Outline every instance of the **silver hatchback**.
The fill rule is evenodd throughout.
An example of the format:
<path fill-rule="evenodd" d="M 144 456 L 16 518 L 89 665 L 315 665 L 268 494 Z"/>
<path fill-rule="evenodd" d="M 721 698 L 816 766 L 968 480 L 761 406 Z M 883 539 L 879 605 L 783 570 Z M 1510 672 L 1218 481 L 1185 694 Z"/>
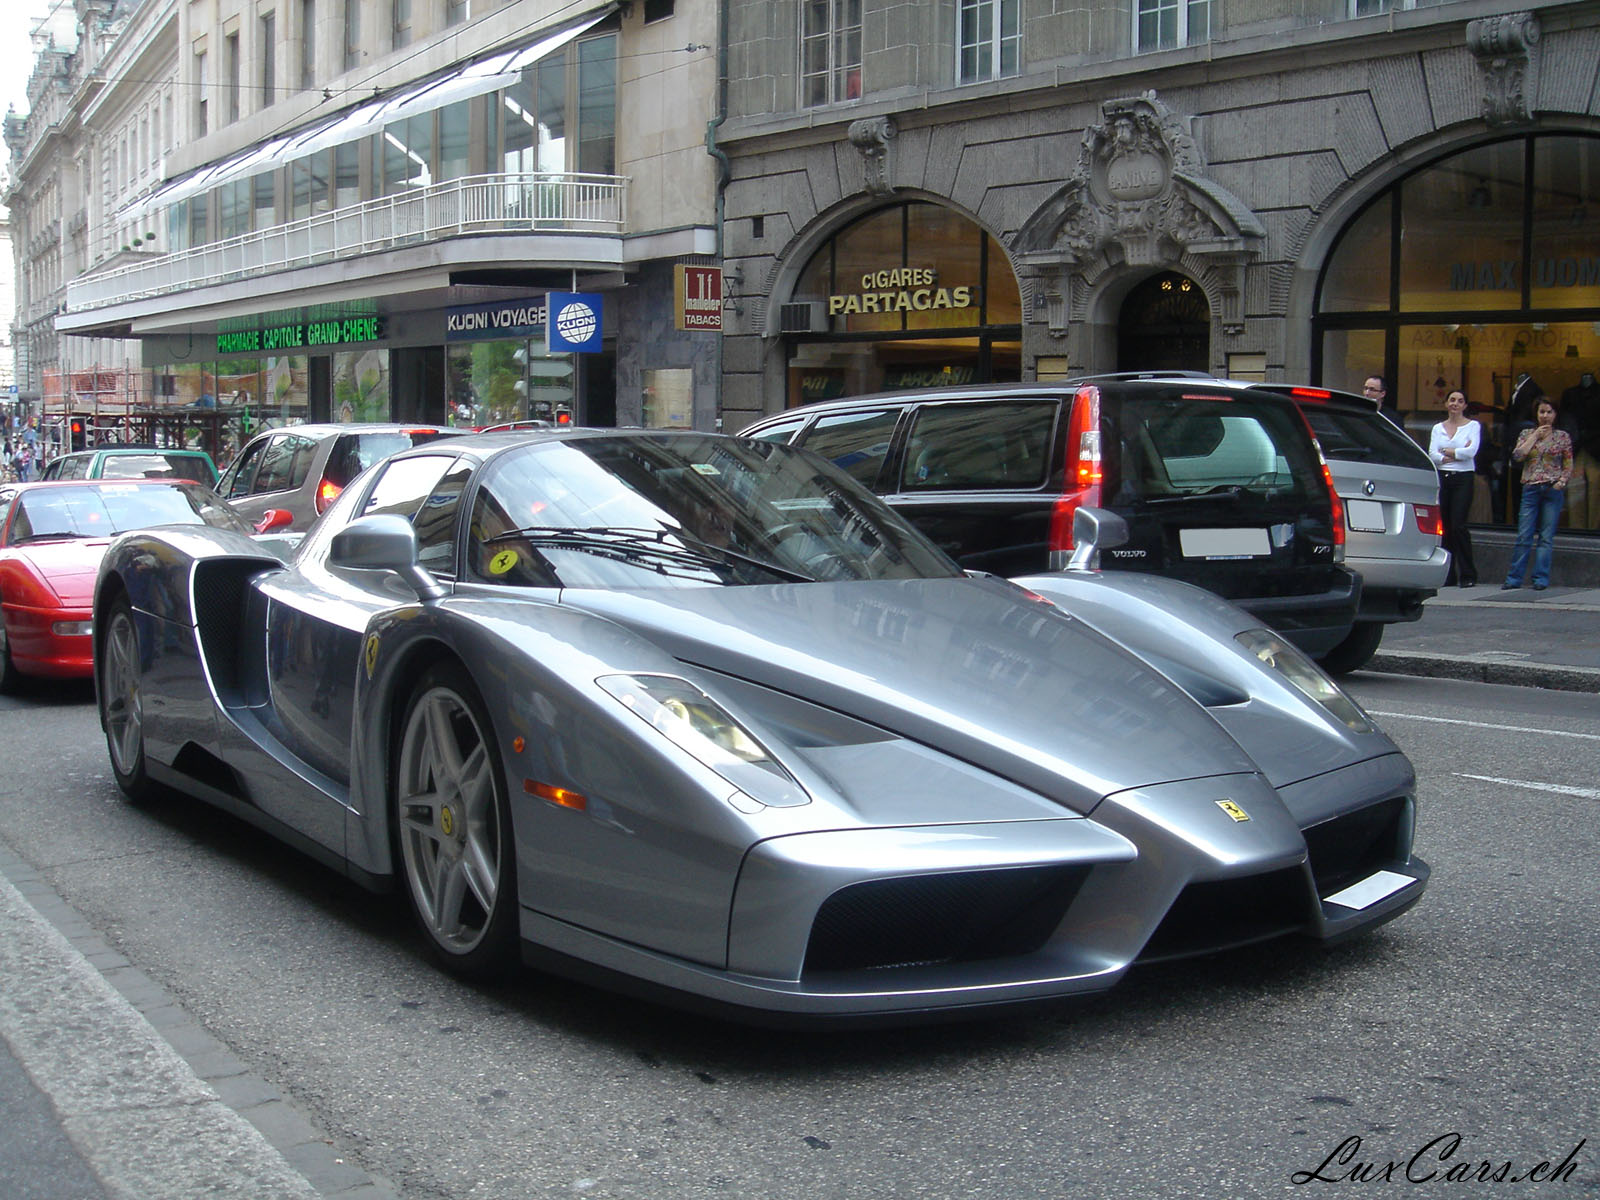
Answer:
<path fill-rule="evenodd" d="M 1435 594 L 1448 575 L 1449 555 L 1443 548 L 1438 473 L 1425 451 L 1365 397 L 1329 389 L 1270 384 L 1260 388 L 1293 396 L 1316 434 L 1343 504 L 1346 529 L 1345 564 L 1363 577 L 1356 625 L 1345 640 L 1318 659 L 1322 666 L 1334 675 L 1356 670 L 1370 660 L 1380 644 L 1385 624 L 1419 620 L 1424 601 Z"/>

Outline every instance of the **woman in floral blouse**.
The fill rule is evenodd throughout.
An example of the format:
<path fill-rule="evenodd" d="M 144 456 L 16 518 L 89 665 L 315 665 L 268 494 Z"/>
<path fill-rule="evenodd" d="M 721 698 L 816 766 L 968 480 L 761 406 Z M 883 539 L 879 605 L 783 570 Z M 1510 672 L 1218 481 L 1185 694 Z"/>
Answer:
<path fill-rule="evenodd" d="M 1520 435 L 1512 451 L 1512 460 L 1522 465 L 1521 485 L 1522 489 L 1517 538 L 1503 589 L 1521 588 L 1531 550 L 1533 554 L 1532 584 L 1535 590 L 1544 590 L 1548 585 L 1553 552 L 1553 538 L 1565 501 L 1565 488 L 1574 468 L 1573 447 L 1568 433 L 1555 428 L 1556 405 L 1546 396 L 1536 403 L 1536 425 Z"/>

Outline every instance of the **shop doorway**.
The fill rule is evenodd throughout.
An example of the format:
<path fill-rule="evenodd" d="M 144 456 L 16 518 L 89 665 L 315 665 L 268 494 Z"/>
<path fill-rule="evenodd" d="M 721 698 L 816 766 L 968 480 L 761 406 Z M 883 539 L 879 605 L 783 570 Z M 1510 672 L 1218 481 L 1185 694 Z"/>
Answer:
<path fill-rule="evenodd" d="M 1204 292 L 1190 277 L 1167 271 L 1137 285 L 1123 301 L 1118 326 L 1117 371 L 1210 370 L 1210 308 Z"/>

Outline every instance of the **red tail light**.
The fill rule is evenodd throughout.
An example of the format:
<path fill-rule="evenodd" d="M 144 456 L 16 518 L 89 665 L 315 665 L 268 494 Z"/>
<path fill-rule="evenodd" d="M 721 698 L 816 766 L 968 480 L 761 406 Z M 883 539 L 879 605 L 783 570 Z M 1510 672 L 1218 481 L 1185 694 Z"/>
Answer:
<path fill-rule="evenodd" d="M 342 487 L 324 478 L 315 493 L 315 503 L 316 511 L 320 514 L 326 510 L 342 491 Z"/>
<path fill-rule="evenodd" d="M 1332 398 L 1332 393 L 1324 389 L 1304 387 L 1294 387 L 1290 389 L 1290 393 L 1294 398 L 1324 401 Z"/>
<path fill-rule="evenodd" d="M 1420 532 L 1426 535 L 1442 537 L 1443 533 L 1442 510 L 1439 506 L 1418 504 L 1414 506 L 1416 523 Z"/>
<path fill-rule="evenodd" d="M 1055 501 L 1052 512 L 1050 535 L 1050 550 L 1069 552 L 1075 547 L 1072 532 L 1073 516 L 1078 506 L 1099 504 L 1103 472 L 1100 421 L 1100 399 L 1098 388 L 1091 385 L 1078 388 L 1073 398 L 1066 445 L 1064 493 Z"/>
<path fill-rule="evenodd" d="M 1335 547 L 1341 547 L 1346 543 L 1345 512 L 1342 500 L 1337 491 L 1328 465 L 1324 460 L 1321 464 L 1322 474 L 1330 497 L 1333 540 Z"/>

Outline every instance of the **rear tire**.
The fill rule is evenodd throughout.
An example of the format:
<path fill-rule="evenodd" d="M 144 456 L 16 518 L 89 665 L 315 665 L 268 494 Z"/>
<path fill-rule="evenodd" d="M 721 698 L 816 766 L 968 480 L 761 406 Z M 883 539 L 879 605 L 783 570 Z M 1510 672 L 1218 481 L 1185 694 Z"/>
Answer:
<path fill-rule="evenodd" d="M 1377 651 L 1382 638 L 1384 627 L 1383 622 L 1356 622 L 1346 638 L 1320 659 L 1320 664 L 1330 675 L 1343 675 L 1359 669 L 1366 665 Z"/>
<path fill-rule="evenodd" d="M 112 604 L 96 657 L 97 699 L 101 724 L 105 732 L 112 769 L 118 786 L 133 804 L 144 805 L 154 797 L 156 787 L 147 775 L 142 716 L 141 648 L 131 604 L 125 595 Z"/>
<path fill-rule="evenodd" d="M 449 973 L 471 979 L 499 978 L 513 967 L 519 934 L 514 838 L 499 751 L 485 707 L 465 669 L 446 662 L 428 669 L 418 682 L 405 711 L 394 774 L 392 819 L 408 900 L 432 955 Z"/>

